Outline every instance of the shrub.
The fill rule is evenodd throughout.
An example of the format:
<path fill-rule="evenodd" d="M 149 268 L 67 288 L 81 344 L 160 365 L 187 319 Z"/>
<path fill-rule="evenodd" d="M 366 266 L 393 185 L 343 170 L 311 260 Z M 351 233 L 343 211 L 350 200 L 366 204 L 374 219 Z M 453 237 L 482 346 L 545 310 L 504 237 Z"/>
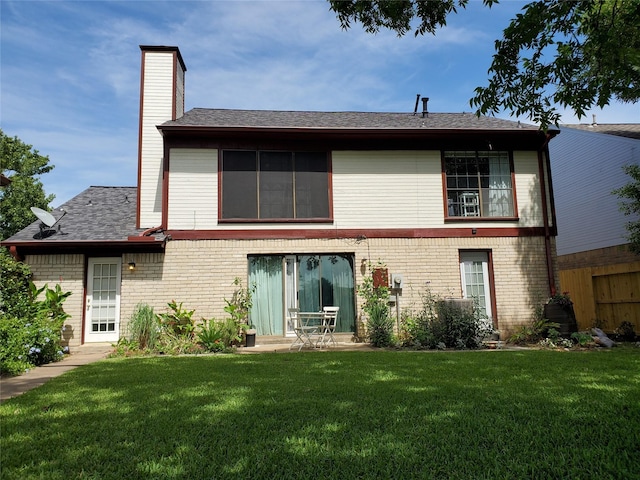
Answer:
<path fill-rule="evenodd" d="M 571 334 L 571 338 L 581 347 L 585 347 L 590 344 L 594 343 L 593 338 L 591 334 L 587 332 L 575 332 Z"/>
<path fill-rule="evenodd" d="M 482 344 L 482 340 L 493 332 L 493 326 L 477 307 L 467 308 L 450 301 L 442 299 L 427 289 L 421 296 L 421 308 L 415 315 L 407 317 L 403 322 L 404 340 L 406 345 L 418 348 L 441 349 L 445 348 L 468 349 L 479 348 Z"/>
<path fill-rule="evenodd" d="M 155 349 L 159 340 L 160 332 L 160 325 L 157 317 L 154 313 L 153 308 L 146 304 L 138 304 L 135 309 L 130 319 L 128 327 L 130 340 L 136 342 L 139 349 Z"/>
<path fill-rule="evenodd" d="M 373 273 L 375 269 L 385 268 L 385 265 L 379 262 L 375 268 L 369 263 L 368 268 L 369 274 L 364 277 L 362 284 L 358 286 L 358 294 L 364 299 L 363 310 L 368 315 L 367 330 L 367 336 L 370 343 L 377 347 L 384 347 L 393 344 L 393 322 L 389 315 L 389 290 L 387 286 L 374 286 Z"/>
<path fill-rule="evenodd" d="M 10 317 L 27 317 L 32 313 L 33 301 L 32 303 L 30 284 L 31 272 L 29 266 L 21 262 L 16 261 L 9 253 L 6 248 L 0 246 L 0 277 L 2 280 L 0 283 L 0 312 Z"/>
<path fill-rule="evenodd" d="M 169 311 L 158 315 L 158 317 L 163 327 L 166 327 L 172 331 L 177 335 L 192 338 L 195 330 L 195 325 L 192 317 L 195 311 L 183 309 L 183 303 L 177 304 L 175 300 L 168 303 Z"/>
<path fill-rule="evenodd" d="M 367 336 L 371 344 L 376 347 L 386 347 L 393 344 L 393 321 L 390 316 L 388 306 L 384 304 L 378 303 L 370 306 L 369 313 L 369 320 L 367 324 Z"/>
<path fill-rule="evenodd" d="M 437 317 L 432 321 L 431 329 L 436 341 L 444 344 L 447 348 L 466 349 L 471 349 L 478 348 L 481 344 L 479 325 L 479 320 L 474 312 L 476 310 L 472 308 L 467 309 L 449 301 L 442 300 L 437 303 Z"/>
<path fill-rule="evenodd" d="M 24 373 L 28 368 L 60 360 L 63 356 L 63 348 L 60 342 L 60 331 L 50 319 L 43 316 L 37 316 L 26 322 L 21 318 L 0 316 L 0 374 L 17 375 Z"/>
<path fill-rule="evenodd" d="M 627 321 L 623 321 L 615 331 L 616 338 L 621 341 L 634 341 L 636 337 L 636 332 L 635 334 L 634 326 L 631 322 Z"/>
<path fill-rule="evenodd" d="M 234 341 L 239 341 L 235 322 L 231 319 L 227 319 L 223 321 L 212 320 L 204 320 L 197 334 L 198 342 L 203 346 L 206 351 L 213 352 L 221 352 L 229 349 Z"/>
<path fill-rule="evenodd" d="M 28 368 L 60 360 L 63 356 L 64 349 L 61 345 L 61 331 L 64 322 L 69 315 L 65 313 L 62 305 L 71 292 L 63 292 L 58 284 L 53 290 L 46 285 L 39 289 L 31 282 L 29 282 L 23 313 L 19 316 L 15 315 L 10 315 L 5 312 L 0 314 L 0 374 L 17 375 L 22 373 Z M 43 292 L 45 297 L 41 300 L 36 300 Z"/>

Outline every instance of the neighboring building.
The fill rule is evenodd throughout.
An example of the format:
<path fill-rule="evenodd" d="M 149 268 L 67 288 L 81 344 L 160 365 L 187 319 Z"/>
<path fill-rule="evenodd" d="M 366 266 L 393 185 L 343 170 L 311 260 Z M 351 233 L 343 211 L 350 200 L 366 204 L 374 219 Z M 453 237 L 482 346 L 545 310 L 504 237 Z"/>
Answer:
<path fill-rule="evenodd" d="M 558 228 L 557 247 L 561 289 L 569 292 L 573 300 L 579 327 L 584 330 L 596 325 L 612 333 L 623 321 L 630 321 L 640 334 L 640 257 L 629 250 L 625 224 L 634 218 L 623 214 L 619 207 L 620 199 L 611 192 L 633 180 L 622 170 L 625 165 L 640 164 L 640 124 L 597 124 L 594 117 L 594 124 L 564 125 L 560 134 L 550 145 Z"/>
<path fill-rule="evenodd" d="M 555 222 L 549 176 L 548 142 L 557 132 L 544 133 L 534 126 L 466 113 L 448 114 L 421 112 L 393 113 L 252 111 L 195 108 L 184 114 L 185 65 L 177 47 L 142 46 L 142 69 L 138 188 L 91 187 L 53 213 L 59 226 L 39 228 L 38 221 L 3 243 L 31 266 L 36 283 L 61 283 L 62 288 L 73 292 L 64 305 L 70 317 L 70 344 L 115 340 L 125 333 L 128 320 L 137 303 L 147 303 L 160 312 L 173 299 L 196 311 L 196 317 L 223 317 L 224 298 L 232 298 L 236 276 L 246 285 L 256 285 L 251 320 L 260 336 L 281 337 L 293 335 L 285 312 L 293 305 L 310 312 L 330 304 L 340 306 L 337 331 L 361 337 L 363 330 L 357 287 L 371 266 L 383 261 L 394 278 L 403 277 L 401 308 L 417 308 L 426 289 L 445 297 L 474 297 L 505 336 L 531 319 L 532 308 L 556 289 Z"/>

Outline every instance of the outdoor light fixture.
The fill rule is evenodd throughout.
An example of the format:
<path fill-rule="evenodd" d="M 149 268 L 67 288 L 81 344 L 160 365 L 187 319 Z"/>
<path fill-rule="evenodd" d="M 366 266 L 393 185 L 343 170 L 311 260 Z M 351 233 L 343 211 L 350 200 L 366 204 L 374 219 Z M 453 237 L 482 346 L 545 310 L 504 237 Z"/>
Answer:
<path fill-rule="evenodd" d="M 129 271 L 134 271 L 136 267 L 136 263 L 132 261 L 128 263 Z"/>

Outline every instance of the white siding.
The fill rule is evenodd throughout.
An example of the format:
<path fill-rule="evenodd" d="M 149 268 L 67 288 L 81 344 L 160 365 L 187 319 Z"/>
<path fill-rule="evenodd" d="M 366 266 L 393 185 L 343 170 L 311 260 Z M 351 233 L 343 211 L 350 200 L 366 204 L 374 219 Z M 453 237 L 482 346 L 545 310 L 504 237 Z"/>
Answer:
<path fill-rule="evenodd" d="M 543 216 L 539 176 L 537 152 L 525 151 L 514 152 L 515 185 L 517 198 L 518 214 L 520 221 L 518 226 L 529 227 L 544 226 L 544 221 Z"/>
<path fill-rule="evenodd" d="M 619 245 L 627 243 L 625 223 L 633 219 L 621 213 L 618 205 L 619 199 L 611 193 L 613 189 L 618 188 L 630 182 L 631 178 L 623 172 L 622 166 L 629 164 L 640 164 L 640 141 L 628 138 L 578 130 L 563 127 L 560 134 L 550 142 L 550 153 L 552 165 L 552 173 L 558 228 L 557 248 L 559 256 L 567 254 Z"/>
<path fill-rule="evenodd" d="M 443 225 L 444 214 L 440 151 L 341 151 L 332 153 L 333 163 L 333 200 L 335 227 L 340 228 L 411 228 Z"/>
<path fill-rule="evenodd" d="M 217 149 L 171 149 L 170 154 L 168 205 L 168 228 L 182 230 L 204 230 L 215 229 L 217 225 L 217 189 L 218 185 L 217 166 Z"/>
<path fill-rule="evenodd" d="M 140 227 L 145 228 L 157 226 L 161 224 L 163 142 L 162 137 L 155 126 L 172 119 L 174 94 L 174 84 L 173 71 L 175 59 L 174 52 L 160 52 L 146 51 L 143 57 L 144 61 L 143 96 L 141 109 L 142 129 L 140 143 L 141 152 L 140 193 Z"/>
<path fill-rule="evenodd" d="M 449 228 L 543 226 L 539 188 L 537 156 L 536 152 L 515 152 L 516 187 L 520 221 L 444 222 L 444 206 L 440 151 L 334 151 L 332 155 L 333 177 L 333 207 L 334 221 L 330 228 L 350 229 L 355 228 L 374 229 Z M 217 151 L 212 149 L 172 149 L 170 157 L 168 229 L 264 229 L 264 224 L 217 224 Z M 301 227 L 284 224 L 269 224 L 269 229 L 288 229 Z M 327 229 L 327 224 L 307 224 L 304 229 Z"/>

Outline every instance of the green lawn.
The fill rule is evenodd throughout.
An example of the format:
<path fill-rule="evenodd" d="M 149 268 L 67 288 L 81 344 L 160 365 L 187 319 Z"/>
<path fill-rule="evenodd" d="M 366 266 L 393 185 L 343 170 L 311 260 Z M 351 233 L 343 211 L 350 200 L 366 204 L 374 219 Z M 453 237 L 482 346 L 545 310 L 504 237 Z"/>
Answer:
<path fill-rule="evenodd" d="M 584 352 L 526 351 L 435 352 L 338 352 L 112 359 L 79 368 L 1 405 L 1 479 L 131 479 L 135 478 L 204 479 L 288 479 L 531 478 L 640 478 L 640 349 L 631 347 Z"/>

